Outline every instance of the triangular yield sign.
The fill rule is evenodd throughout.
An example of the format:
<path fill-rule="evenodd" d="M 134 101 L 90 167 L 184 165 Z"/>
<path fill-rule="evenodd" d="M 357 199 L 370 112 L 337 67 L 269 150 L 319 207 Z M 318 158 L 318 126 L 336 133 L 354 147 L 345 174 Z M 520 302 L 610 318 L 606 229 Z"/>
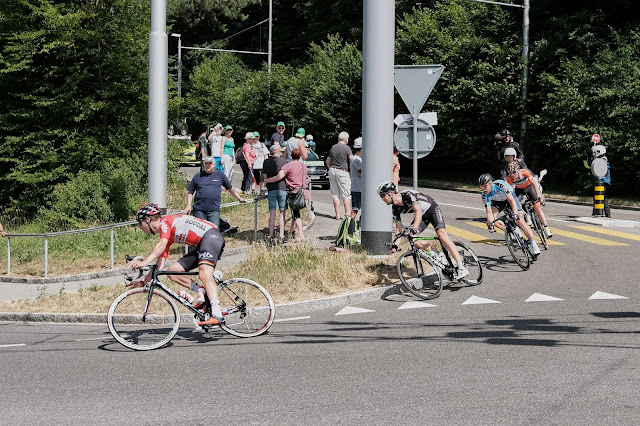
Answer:
<path fill-rule="evenodd" d="M 529 302 L 548 301 L 562 301 L 563 299 L 541 294 L 539 293 L 534 293 L 533 295 L 528 298 L 525 302 Z"/>
<path fill-rule="evenodd" d="M 444 69 L 443 65 L 396 65 L 394 68 L 394 84 L 410 113 L 418 114 L 421 110 L 438 80 Z M 411 110 L 415 107 L 415 111 Z"/>
<path fill-rule="evenodd" d="M 344 315 L 362 313 L 373 312 L 375 311 L 367 309 L 348 306 L 346 306 L 334 315 Z"/>
<path fill-rule="evenodd" d="M 471 304 L 486 304 L 497 303 L 501 303 L 501 302 L 490 299 L 478 297 L 476 296 L 472 296 L 464 302 L 463 301 L 462 305 Z"/>
<path fill-rule="evenodd" d="M 628 299 L 628 297 L 613 294 L 599 291 L 598 291 L 592 295 L 589 299 L 589 300 L 598 299 Z"/>
<path fill-rule="evenodd" d="M 398 308 L 399 310 L 408 309 L 413 309 L 431 307 L 436 307 L 437 305 L 432 304 L 419 301 L 407 301 L 402 305 Z"/>

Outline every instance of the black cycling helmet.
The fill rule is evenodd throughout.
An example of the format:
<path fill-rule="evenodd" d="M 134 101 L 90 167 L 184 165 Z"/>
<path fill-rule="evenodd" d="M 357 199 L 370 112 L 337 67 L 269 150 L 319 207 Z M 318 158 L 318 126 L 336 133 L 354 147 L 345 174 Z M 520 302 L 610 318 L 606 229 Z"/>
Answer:
<path fill-rule="evenodd" d="M 136 220 L 140 223 L 148 217 L 157 215 L 162 213 L 157 204 L 152 204 L 150 203 L 143 206 L 137 211 L 136 216 Z"/>
<path fill-rule="evenodd" d="M 491 181 L 493 181 L 493 177 L 488 173 L 483 173 L 478 179 L 478 185 L 481 186 Z"/>
<path fill-rule="evenodd" d="M 507 135 L 511 136 L 512 134 L 510 130 L 508 129 L 505 129 L 501 130 L 500 134 L 504 137 L 509 136 Z"/>
<path fill-rule="evenodd" d="M 377 190 L 378 195 L 382 195 L 387 193 L 391 191 L 397 192 L 397 188 L 395 184 L 391 181 L 387 181 L 380 184 Z"/>

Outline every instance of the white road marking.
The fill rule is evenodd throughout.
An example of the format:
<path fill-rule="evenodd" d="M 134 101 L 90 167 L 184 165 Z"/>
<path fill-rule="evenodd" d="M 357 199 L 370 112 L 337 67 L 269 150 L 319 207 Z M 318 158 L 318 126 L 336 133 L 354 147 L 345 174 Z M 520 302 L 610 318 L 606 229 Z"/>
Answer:
<path fill-rule="evenodd" d="M 498 301 L 490 299 L 478 297 L 479 296 L 472 296 L 464 302 L 463 301 L 462 305 L 473 304 L 486 304 L 499 303 L 503 303 Z"/>
<path fill-rule="evenodd" d="M 0 345 L 0 348 L 15 347 L 25 346 L 27 345 L 23 343 L 21 344 L 14 344 Z"/>
<path fill-rule="evenodd" d="M 598 291 L 592 295 L 589 299 L 589 300 L 600 299 L 628 299 L 628 297 L 613 294 L 599 291 Z"/>
<path fill-rule="evenodd" d="M 304 316 L 302 317 L 285 318 L 281 319 L 275 319 L 274 322 L 281 322 L 294 321 L 308 319 L 312 318 L 309 316 Z"/>
<path fill-rule="evenodd" d="M 114 340 L 113 337 L 108 337 L 104 336 L 106 337 L 87 338 L 83 339 L 76 339 L 75 342 L 87 341 L 98 340 Z"/>
<path fill-rule="evenodd" d="M 437 305 L 419 301 L 408 301 L 401 305 L 398 309 L 398 310 L 411 309 L 423 308 L 432 307 L 436 307 Z"/>
<path fill-rule="evenodd" d="M 533 295 L 528 298 L 525 302 L 530 302 L 549 301 L 562 301 L 563 299 L 541 294 L 539 293 L 534 293 Z"/>
<path fill-rule="evenodd" d="M 336 315 L 336 316 L 340 315 L 344 315 L 355 314 L 360 313 L 375 312 L 375 311 L 367 309 L 348 306 L 346 306 L 334 315 Z"/>

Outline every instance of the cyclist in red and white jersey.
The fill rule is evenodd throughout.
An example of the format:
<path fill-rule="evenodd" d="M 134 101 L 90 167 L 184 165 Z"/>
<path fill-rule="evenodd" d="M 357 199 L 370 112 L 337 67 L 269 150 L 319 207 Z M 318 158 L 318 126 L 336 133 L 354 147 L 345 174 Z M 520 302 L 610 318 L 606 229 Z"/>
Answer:
<path fill-rule="evenodd" d="M 513 161 L 508 164 L 506 171 L 507 175 L 506 181 L 515 188 L 516 197 L 523 194 L 533 203 L 534 210 L 538 215 L 544 227 L 547 238 L 552 238 L 553 234 L 547 225 L 547 221 L 541 206 L 541 202 L 543 198 L 540 192 L 536 181 L 528 169 L 523 169 L 518 162 Z"/>
<path fill-rule="evenodd" d="M 148 235 L 159 233 L 160 238 L 149 255 L 144 258 L 131 261 L 128 265 L 132 270 L 148 265 L 155 260 L 158 270 L 163 270 L 171 246 L 174 242 L 196 247 L 187 254 L 167 268 L 168 271 L 182 272 L 191 270 L 198 266 L 200 280 L 204 286 L 211 305 L 211 311 L 210 316 L 207 320 L 199 322 L 199 325 L 218 325 L 224 321 L 222 315 L 217 295 L 217 287 L 213 275 L 217 262 L 220 258 L 225 246 L 224 238 L 215 225 L 204 220 L 183 214 L 161 216 L 161 211 L 156 204 L 147 204 L 139 209 L 136 215 L 136 219 L 144 232 Z M 170 279 L 179 284 L 194 291 L 198 291 L 202 302 L 204 294 L 197 283 L 191 280 L 189 276 L 175 275 L 169 275 Z M 142 282 L 147 283 L 152 277 L 148 274 Z"/>

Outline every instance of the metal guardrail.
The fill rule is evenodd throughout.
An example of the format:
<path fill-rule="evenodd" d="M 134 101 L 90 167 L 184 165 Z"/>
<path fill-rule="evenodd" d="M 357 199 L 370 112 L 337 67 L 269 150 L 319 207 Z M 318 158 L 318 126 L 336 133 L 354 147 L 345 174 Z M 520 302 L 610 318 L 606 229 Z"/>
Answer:
<path fill-rule="evenodd" d="M 110 230 L 110 269 L 114 270 L 114 231 L 116 228 L 134 225 L 138 222 L 134 220 L 120 223 L 82 229 L 49 233 L 33 234 L 8 234 L 4 237 L 7 238 L 7 275 L 11 274 L 11 238 L 30 237 L 35 237 L 44 238 L 44 277 L 48 278 L 48 240 L 53 237 L 77 234 L 101 231 Z M 247 200 L 247 204 L 254 203 L 254 240 L 257 240 L 258 202 L 267 198 L 266 194 Z M 246 204 L 236 201 L 236 202 L 221 204 L 221 212 L 223 208 Z M 187 246 L 185 246 L 185 253 L 187 250 Z"/>

